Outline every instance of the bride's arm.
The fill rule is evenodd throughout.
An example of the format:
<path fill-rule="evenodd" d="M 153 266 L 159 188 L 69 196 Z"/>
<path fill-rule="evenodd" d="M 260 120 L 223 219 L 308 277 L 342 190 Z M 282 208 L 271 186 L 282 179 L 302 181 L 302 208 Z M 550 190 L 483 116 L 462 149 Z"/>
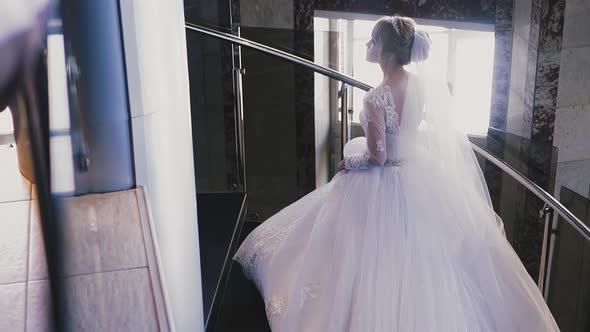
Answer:
<path fill-rule="evenodd" d="M 365 105 L 367 121 L 367 128 L 366 135 L 367 149 L 362 153 L 354 154 L 344 158 L 344 167 L 347 169 L 365 169 L 374 166 L 383 166 L 387 158 L 386 149 L 385 124 L 385 116 L 384 108 L 379 106 L 375 106 L 368 103 Z"/>

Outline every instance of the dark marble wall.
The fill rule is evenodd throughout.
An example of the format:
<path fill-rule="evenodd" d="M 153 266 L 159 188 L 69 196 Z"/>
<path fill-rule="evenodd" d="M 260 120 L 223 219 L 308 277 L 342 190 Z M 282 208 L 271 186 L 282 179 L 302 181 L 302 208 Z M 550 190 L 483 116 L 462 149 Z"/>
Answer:
<path fill-rule="evenodd" d="M 514 75 L 523 75 L 522 78 L 513 78 L 514 83 L 524 82 L 522 97 L 524 104 L 520 106 L 521 101 L 517 101 L 517 95 L 513 95 L 510 104 L 523 109 L 522 122 L 522 130 L 516 130 L 521 135 L 539 143 L 552 145 L 556 108 L 561 55 L 561 47 L 563 36 L 563 29 L 565 6 L 565 0 L 516 0 L 517 4 L 527 1 L 531 4 L 530 13 L 520 13 L 530 16 L 528 35 L 519 37 L 525 39 L 526 44 L 518 46 L 527 49 L 523 51 L 514 53 L 526 54 L 526 59 L 521 63 L 526 63 L 526 70 L 524 74 L 514 73 Z M 520 87 L 515 86 L 511 89 L 518 91 Z"/>
<path fill-rule="evenodd" d="M 563 23 L 565 4 L 565 0 L 532 0 L 531 16 L 527 58 L 527 65 L 524 101 L 523 128 L 523 135 L 530 137 L 530 143 L 520 145 L 519 152 L 521 160 L 525 161 L 526 173 L 531 180 L 549 192 L 553 192 L 555 178 L 557 155 L 553 146 L 553 136 L 557 99 L 557 94 L 560 65 L 561 43 L 563 32 Z M 525 192 L 516 199 L 521 207 L 517 222 L 517 232 L 518 236 L 513 243 L 517 252 L 522 253 L 521 257 L 531 272 L 537 269 L 543 237 L 543 229 L 538 220 L 538 211 L 543 208 L 543 202 L 529 192 Z"/>
<path fill-rule="evenodd" d="M 590 132 L 589 128 L 590 120 L 590 0 L 566 0 L 564 19 L 563 34 L 561 44 L 557 108 L 553 130 L 553 145 L 557 147 L 560 153 L 555 191 L 555 195 L 559 197 L 562 185 L 586 197 L 590 197 Z"/>
<path fill-rule="evenodd" d="M 496 0 L 495 30 L 495 50 L 493 70 L 492 95 L 490 115 L 490 127 L 505 131 L 507 118 L 509 89 L 512 59 L 513 10 L 513 4 L 514 0 Z"/>
<path fill-rule="evenodd" d="M 556 109 L 557 107 L 557 96 L 561 56 L 561 47 L 563 36 L 563 28 L 565 8 L 565 0 L 542 0 L 540 4 L 533 7 L 535 11 L 541 11 L 533 16 L 539 19 L 538 25 L 539 35 L 537 47 L 537 57 L 535 74 L 535 86 L 533 100 L 534 100 L 531 119 L 531 138 L 537 142 L 552 145 Z M 537 22 L 531 22 L 536 25 Z"/>
<path fill-rule="evenodd" d="M 532 1 L 531 11 L 530 32 L 528 38 L 527 64 L 524 99 L 524 110 L 522 126 L 522 134 L 529 139 L 531 136 L 531 128 L 534 103 L 535 88 L 538 53 L 538 46 L 541 8 L 542 4 L 541 1 L 536 1 Z"/>
<path fill-rule="evenodd" d="M 417 18 L 474 22 L 491 23 L 495 23 L 496 7 L 496 0 L 449 0 L 445 1 L 431 0 L 409 1 L 381 0 L 315 0 L 315 9 L 325 10 L 346 11 L 351 11 L 359 13 L 365 13 L 389 15 L 398 14 Z"/>
<path fill-rule="evenodd" d="M 513 59 L 518 64 L 525 64 L 526 68 L 517 68 L 511 75 L 523 75 L 523 78 L 513 78 L 512 83 L 523 83 L 522 88 L 514 86 L 510 87 L 513 91 L 509 98 L 519 98 L 519 94 L 513 92 L 522 89 L 524 98 L 509 102 L 512 107 L 519 107 L 523 110 L 520 125 L 522 129 L 512 128 L 519 136 L 514 135 L 513 143 L 505 147 L 504 158 L 529 178 L 548 192 L 552 192 L 555 179 L 557 153 L 547 138 L 541 139 L 539 135 L 533 135 L 534 124 L 541 124 L 539 113 L 534 113 L 535 105 L 550 105 L 555 101 L 546 100 L 542 103 L 537 96 L 540 92 L 539 86 L 547 87 L 551 85 L 539 74 L 539 62 L 543 62 L 538 41 L 541 40 L 541 14 L 542 2 L 533 0 L 530 15 L 530 28 L 526 43 L 515 47 L 527 47 L 523 50 L 516 50 L 515 54 L 524 54 L 528 59 Z M 503 179 L 505 187 L 499 193 L 500 197 L 504 197 L 499 211 L 504 213 L 503 217 L 510 221 L 512 229 L 511 243 L 520 257 L 531 276 L 536 279 L 538 274 L 543 235 L 543 224 L 539 217 L 539 212 L 543 207 L 543 202 L 529 191 L 521 186 L 507 185 L 507 179 Z M 544 126 L 542 130 L 546 133 L 550 126 Z M 519 106 L 515 106 L 515 103 L 523 103 Z"/>

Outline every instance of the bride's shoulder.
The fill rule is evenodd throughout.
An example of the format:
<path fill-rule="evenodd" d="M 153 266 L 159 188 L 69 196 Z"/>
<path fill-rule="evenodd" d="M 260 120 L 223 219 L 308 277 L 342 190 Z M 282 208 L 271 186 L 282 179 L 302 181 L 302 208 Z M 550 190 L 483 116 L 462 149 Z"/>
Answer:
<path fill-rule="evenodd" d="M 363 103 L 365 103 L 365 104 L 369 102 L 375 98 L 376 91 L 379 87 L 379 85 L 367 91 L 363 98 Z"/>
<path fill-rule="evenodd" d="M 394 106 L 394 102 L 392 93 L 391 92 L 391 88 L 387 85 L 382 83 L 377 86 L 366 93 L 363 99 L 363 103 L 365 107 L 370 106 L 369 108 L 374 109 L 388 109 Z"/>
<path fill-rule="evenodd" d="M 384 90 L 384 86 L 382 83 L 368 91 L 365 95 L 363 99 L 363 103 L 366 104 L 371 104 L 372 106 L 376 106 L 380 105 L 382 98 L 382 97 Z"/>
<path fill-rule="evenodd" d="M 382 83 L 380 83 L 380 84 L 368 91 L 365 96 L 365 99 L 369 99 L 379 97 L 381 97 L 385 95 L 391 94 L 391 89 L 389 85 Z"/>

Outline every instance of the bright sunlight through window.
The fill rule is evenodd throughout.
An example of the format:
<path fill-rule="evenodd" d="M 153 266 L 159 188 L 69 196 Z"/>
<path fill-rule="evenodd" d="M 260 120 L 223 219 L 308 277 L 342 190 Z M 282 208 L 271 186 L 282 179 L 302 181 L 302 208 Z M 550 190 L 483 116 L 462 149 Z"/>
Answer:
<path fill-rule="evenodd" d="M 470 30 L 468 24 L 464 24 L 461 28 L 454 28 L 437 26 L 438 21 L 429 21 L 427 25 L 418 20 L 418 29 L 428 31 L 433 44 L 429 60 L 439 69 L 438 73 L 446 78 L 452 91 L 456 123 L 459 128 L 468 134 L 485 134 L 488 130 L 491 103 L 494 45 L 494 32 L 483 29 Z M 378 65 L 369 63 L 365 61 L 366 43 L 370 37 L 371 30 L 375 22 L 379 17 L 372 18 L 367 15 L 359 15 L 364 19 L 345 19 L 339 18 L 335 20 L 340 40 L 338 54 L 343 61 L 339 61 L 339 69 L 359 80 L 374 86 L 378 85 L 382 79 L 382 74 Z M 353 89 L 352 97 L 354 110 L 353 122 L 358 122 L 358 115 L 362 107 L 362 102 L 365 92 L 359 89 Z M 316 18 L 321 21 L 328 18 Z"/>

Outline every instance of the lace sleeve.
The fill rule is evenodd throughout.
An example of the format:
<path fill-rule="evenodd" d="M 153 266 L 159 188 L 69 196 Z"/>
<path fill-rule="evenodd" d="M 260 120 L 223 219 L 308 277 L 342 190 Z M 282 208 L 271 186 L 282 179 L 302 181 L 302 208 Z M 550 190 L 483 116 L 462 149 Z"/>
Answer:
<path fill-rule="evenodd" d="M 366 137 L 367 147 L 365 151 L 361 153 L 354 154 L 344 158 L 345 168 L 348 169 L 365 169 L 374 166 L 382 166 L 385 162 L 387 158 L 385 144 L 385 111 L 383 107 L 370 103 L 366 103 L 365 108 L 367 123 Z"/>

